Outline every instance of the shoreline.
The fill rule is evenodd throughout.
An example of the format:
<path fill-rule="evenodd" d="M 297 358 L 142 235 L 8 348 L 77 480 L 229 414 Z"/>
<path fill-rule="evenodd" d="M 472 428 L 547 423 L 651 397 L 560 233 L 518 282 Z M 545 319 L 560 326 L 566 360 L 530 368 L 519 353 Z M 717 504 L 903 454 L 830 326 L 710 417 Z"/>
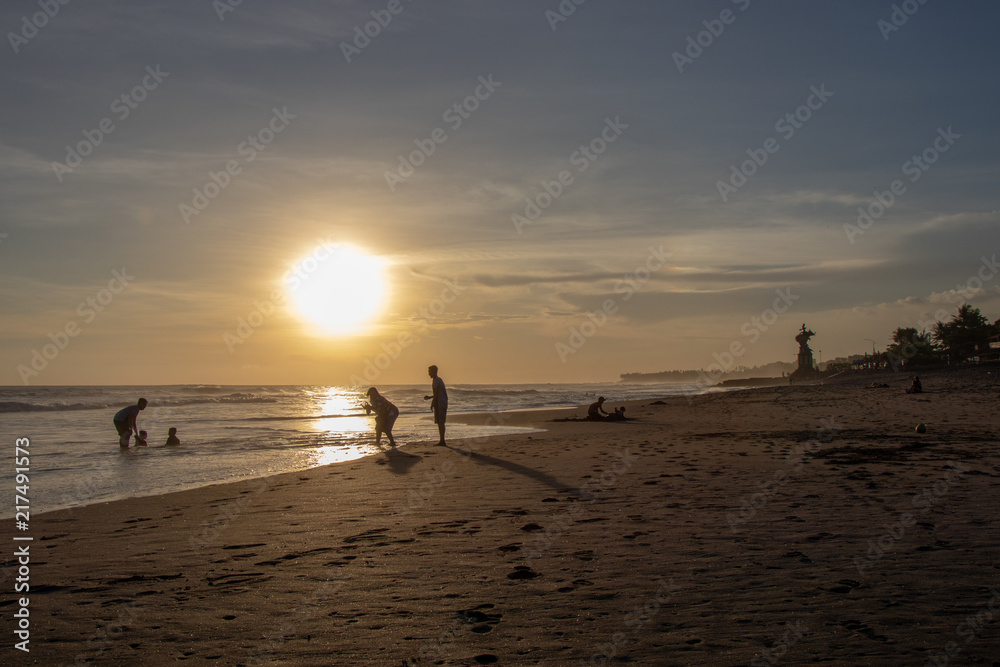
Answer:
<path fill-rule="evenodd" d="M 37 664 L 88 659 L 100 664 L 164 664 L 191 658 L 220 665 L 287 664 L 498 664 L 579 663 L 607 654 L 645 664 L 739 665 L 781 652 L 791 664 L 828 659 L 837 664 L 921 664 L 944 650 L 961 622 L 991 601 L 1000 531 L 991 516 L 1000 479 L 996 376 L 974 370 L 922 375 L 927 395 L 903 395 L 904 374 L 892 389 L 868 389 L 864 377 L 826 385 L 772 387 L 631 402 L 626 422 L 550 422 L 582 408 L 511 413 L 507 425 L 542 424 L 546 432 L 456 440 L 449 448 L 422 442 L 353 461 L 160 495 L 54 511 L 32 518 L 31 660 Z M 961 649 L 962 661 L 990 658 L 997 634 L 986 624 Z M 10 591 L 11 560 L 2 563 Z M 927 423 L 927 434 L 913 433 L 915 423 Z"/>

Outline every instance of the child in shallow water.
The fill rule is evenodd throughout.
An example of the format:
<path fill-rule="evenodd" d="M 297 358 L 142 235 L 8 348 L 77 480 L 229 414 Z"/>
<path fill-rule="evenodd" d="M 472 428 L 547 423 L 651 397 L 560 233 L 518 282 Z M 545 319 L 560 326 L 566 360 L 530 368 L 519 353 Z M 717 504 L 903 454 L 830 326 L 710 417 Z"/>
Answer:
<path fill-rule="evenodd" d="M 168 431 L 168 438 L 164 446 L 178 446 L 181 444 L 178 437 L 176 435 L 177 430 L 176 427 L 171 427 Z"/>
<path fill-rule="evenodd" d="M 147 446 L 147 432 L 142 429 L 136 437 L 135 442 L 135 446 L 139 447 L 139 446 L 143 447 Z"/>

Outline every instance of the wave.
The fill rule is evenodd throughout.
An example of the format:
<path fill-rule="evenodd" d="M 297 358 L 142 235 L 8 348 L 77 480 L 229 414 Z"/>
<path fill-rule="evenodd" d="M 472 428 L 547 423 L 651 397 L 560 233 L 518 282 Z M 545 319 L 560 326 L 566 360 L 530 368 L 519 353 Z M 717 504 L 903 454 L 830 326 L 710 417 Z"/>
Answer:
<path fill-rule="evenodd" d="M 542 393 L 536 389 L 471 389 L 460 387 L 450 387 L 447 392 L 456 394 L 460 393 L 464 395 L 473 396 L 481 395 L 482 396 L 511 396 L 536 395 Z"/>
<path fill-rule="evenodd" d="M 84 403 L 31 403 L 15 401 L 0 402 L 0 413 L 33 412 L 119 409 L 129 404 L 100 402 Z M 149 399 L 149 407 L 171 407 L 202 404 L 234 404 L 277 403 L 277 399 L 246 393 L 236 393 L 225 396 L 180 399 Z"/>
<path fill-rule="evenodd" d="M 68 404 L 64 403 L 42 404 L 30 403 L 11 401 L 0 402 L 0 413 L 28 412 L 43 411 L 64 411 L 81 410 L 104 409 L 112 408 L 118 406 L 101 403 L 78 403 Z"/>

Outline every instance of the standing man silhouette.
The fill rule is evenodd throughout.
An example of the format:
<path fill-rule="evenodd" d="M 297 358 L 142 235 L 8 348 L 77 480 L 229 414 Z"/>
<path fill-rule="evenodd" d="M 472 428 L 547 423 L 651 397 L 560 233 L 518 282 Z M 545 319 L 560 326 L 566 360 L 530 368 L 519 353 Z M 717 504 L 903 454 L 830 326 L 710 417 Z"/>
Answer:
<path fill-rule="evenodd" d="M 428 374 L 432 379 L 432 395 L 428 395 L 423 398 L 431 401 L 430 407 L 434 414 L 434 420 L 438 427 L 440 439 L 436 445 L 441 446 L 445 446 L 445 430 L 446 416 L 448 405 L 448 396 L 444 382 L 438 375 L 438 368 L 435 364 L 428 367 Z"/>

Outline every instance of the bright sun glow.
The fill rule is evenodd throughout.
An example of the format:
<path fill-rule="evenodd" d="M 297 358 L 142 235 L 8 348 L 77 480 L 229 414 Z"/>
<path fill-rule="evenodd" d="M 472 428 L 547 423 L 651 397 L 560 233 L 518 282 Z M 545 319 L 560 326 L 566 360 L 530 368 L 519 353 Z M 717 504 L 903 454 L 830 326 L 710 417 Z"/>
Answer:
<path fill-rule="evenodd" d="M 322 245 L 316 247 L 311 254 L 296 263 L 286 278 L 291 301 L 300 315 L 315 326 L 318 332 L 327 335 L 345 335 L 356 333 L 372 320 L 382 307 L 386 291 L 382 262 L 352 247 L 343 245 Z"/>

